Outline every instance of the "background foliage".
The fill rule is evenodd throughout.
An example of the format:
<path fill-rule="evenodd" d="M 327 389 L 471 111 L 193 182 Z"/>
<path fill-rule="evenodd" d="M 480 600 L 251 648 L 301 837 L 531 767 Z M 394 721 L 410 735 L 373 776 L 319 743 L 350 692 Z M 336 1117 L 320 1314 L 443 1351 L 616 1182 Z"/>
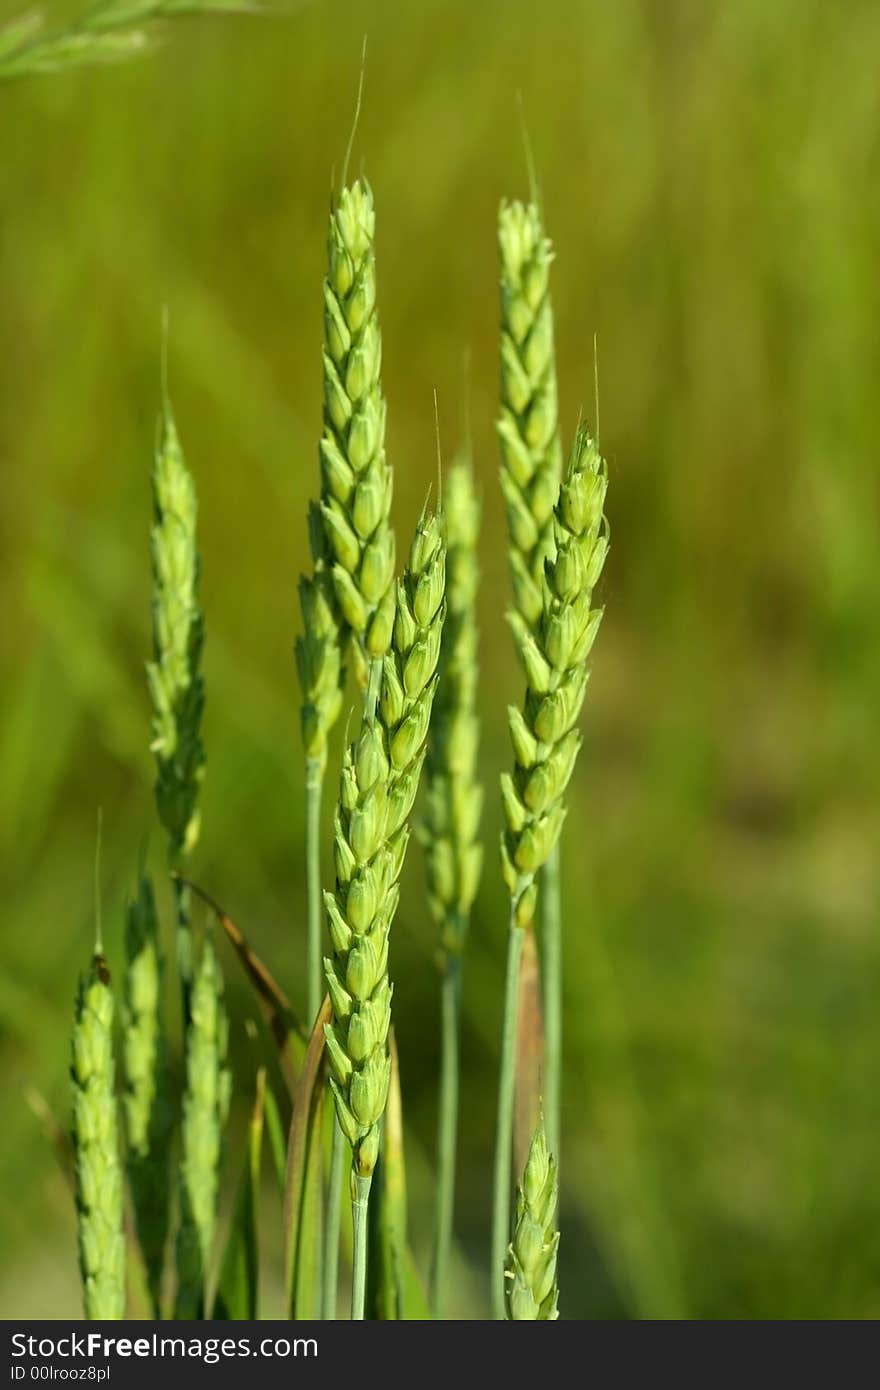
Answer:
<path fill-rule="evenodd" d="M 880 1316 L 879 856 L 877 468 L 880 283 L 880 9 L 870 0 L 548 2 L 385 1 L 177 26 L 153 55 L 131 65 L 35 80 L 0 90 L 0 300 L 5 348 L 0 396 L 0 873 L 4 887 L 1 1002 L 0 1314 L 75 1315 L 79 1301 L 72 1204 L 23 1092 L 36 1086 L 66 1121 L 68 1035 L 75 978 L 89 949 L 94 806 L 104 804 L 106 929 L 111 965 L 121 966 L 122 913 L 146 836 L 157 864 L 144 664 L 149 644 L 148 479 L 159 398 L 160 308 L 169 306 L 175 412 L 200 491 L 207 690 L 204 832 L 194 869 L 272 961 L 295 1000 L 303 996 L 302 757 L 292 656 L 307 499 L 316 490 L 323 262 L 329 183 L 347 139 L 364 29 L 370 42 L 366 100 L 356 150 L 376 192 L 385 368 L 399 535 L 410 531 L 435 468 L 431 388 L 438 388 L 446 453 L 461 441 L 466 350 L 474 446 L 484 505 L 481 609 L 487 864 L 466 968 L 460 1231 L 471 1274 L 458 1280 L 459 1312 L 482 1298 L 506 906 L 496 866 L 498 772 L 510 759 L 500 708 L 521 686 L 500 612 L 508 598 L 496 448 L 497 200 L 526 191 L 514 93 L 522 88 L 557 257 L 554 288 L 565 434 L 592 399 L 592 331 L 599 335 L 612 549 L 563 869 L 568 901 L 561 1295 L 562 1316 Z M 414 848 L 394 938 L 395 1009 L 409 1124 L 414 1241 L 425 1256 L 438 1037 L 434 941 Z M 227 957 L 241 1105 L 256 1051 L 243 1026 L 253 1005 Z"/>

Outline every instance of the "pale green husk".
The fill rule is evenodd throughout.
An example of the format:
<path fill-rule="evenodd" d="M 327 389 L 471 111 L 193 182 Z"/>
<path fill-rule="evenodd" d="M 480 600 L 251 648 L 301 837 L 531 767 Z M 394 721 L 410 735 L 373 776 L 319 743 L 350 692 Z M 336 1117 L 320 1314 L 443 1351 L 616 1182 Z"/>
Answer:
<path fill-rule="evenodd" d="M 444 617 L 445 549 L 437 517 L 423 515 L 414 537 L 407 570 L 398 585 L 392 647 L 383 664 L 378 711 L 368 711 L 356 741 L 346 750 L 335 820 L 336 889 L 324 895 L 334 956 L 324 964 L 335 1019 L 325 1029 L 339 1124 L 354 1151 L 354 1170 L 365 1178 L 372 1173 L 378 1153 L 379 1125 L 386 1104 L 390 1073 L 388 1042 L 391 996 L 388 968 L 389 933 L 399 897 L 398 883 L 408 840 L 408 818 L 416 795 L 436 682 L 436 670 Z"/>
<path fill-rule="evenodd" d="M 323 561 L 325 546 L 339 615 L 353 636 L 359 677 L 365 682 L 370 661 L 384 657 L 390 643 L 395 604 L 394 591 L 395 547 L 390 521 L 392 474 L 385 455 L 385 404 L 381 388 L 381 337 L 376 303 L 374 202 L 369 185 L 359 180 L 343 190 L 331 212 L 328 241 L 328 270 L 324 285 L 325 321 L 323 436 L 320 444 L 323 538 L 314 559 Z"/>
<path fill-rule="evenodd" d="M 518 1190 L 516 1220 L 505 1273 L 508 1319 L 513 1320 L 554 1320 L 558 1318 L 558 1290 L 556 1270 L 559 1234 L 555 1226 L 558 1195 L 557 1161 L 548 1151 L 542 1122 L 533 1137 L 526 1163 L 521 1186 Z"/>
<path fill-rule="evenodd" d="M 545 560 L 543 610 L 534 631 L 517 611 L 510 613 L 510 622 L 526 674 L 527 688 L 523 708 L 509 707 L 508 717 L 515 757 L 514 773 L 502 775 L 502 792 L 506 829 L 502 837 L 502 857 L 505 880 L 515 903 L 518 923 L 523 926 L 534 914 L 535 876 L 556 845 L 564 818 L 563 795 L 572 773 L 582 738 L 576 728 L 588 679 L 587 661 L 603 611 L 592 606 L 592 594 L 608 551 L 608 532 L 603 510 L 607 484 L 606 464 L 586 429 L 579 429 L 554 514 L 555 558 Z"/>
<path fill-rule="evenodd" d="M 153 1308 L 158 1310 L 169 1221 L 169 1150 L 172 1122 L 167 1050 L 161 1007 L 163 964 L 159 947 L 157 914 L 151 881 L 145 876 L 141 879 L 138 894 L 127 911 L 125 936 L 126 966 L 123 1018 L 124 1103 L 128 1149 L 128 1172 L 138 1239 L 142 1251 Z"/>
<path fill-rule="evenodd" d="M 211 940 L 205 939 L 192 989 L 190 1026 L 187 1031 L 186 1085 L 183 1103 L 181 1168 L 180 1175 L 180 1222 L 176 1245 L 178 1284 L 175 1317 L 180 1318 L 202 1317 L 205 1311 L 205 1283 L 210 1270 L 215 1235 L 222 1135 L 229 1109 L 231 1078 L 225 1065 L 229 1027 L 223 1001 L 222 977 Z"/>
<path fill-rule="evenodd" d="M 477 775 L 479 725 L 476 710 L 476 692 L 478 683 L 476 604 L 479 575 L 476 552 L 481 517 L 469 463 L 457 463 L 450 470 L 444 486 L 444 519 L 447 548 L 447 614 L 442 638 L 437 692 L 428 743 L 426 814 L 422 837 L 425 848 L 430 906 L 439 929 L 443 954 L 462 952 L 470 911 L 478 889 L 482 862 L 482 848 L 478 839 L 483 793 Z"/>
<path fill-rule="evenodd" d="M 200 663 L 203 641 L 203 620 L 198 598 L 199 564 L 196 547 L 197 504 L 194 484 L 184 459 L 170 405 L 166 399 L 153 476 L 154 522 L 151 535 L 153 575 L 153 660 L 146 668 L 154 707 L 152 746 L 157 765 L 156 799 L 159 818 L 168 833 L 173 861 L 193 848 L 199 835 L 198 794 L 206 762 L 200 737 L 204 694 Z"/>
<path fill-rule="evenodd" d="M 562 472 L 562 452 L 559 433 L 552 305 L 549 293 L 549 273 L 553 257 L 552 246 L 545 234 L 537 205 L 502 201 L 499 213 L 498 234 L 501 263 L 501 370 L 502 410 L 497 426 L 502 456 L 501 481 L 507 515 L 509 538 L 508 550 L 515 606 L 526 623 L 536 628 L 542 609 L 543 567 L 554 548 L 553 514 Z"/>
<path fill-rule="evenodd" d="M 72 1041 L 73 1139 L 75 1152 L 79 1255 L 85 1315 L 90 1320 L 122 1319 L 125 1313 L 125 1247 L 123 1221 L 123 1193 L 112 1033 L 114 1008 L 109 972 L 103 956 L 96 954 L 78 992 Z"/>

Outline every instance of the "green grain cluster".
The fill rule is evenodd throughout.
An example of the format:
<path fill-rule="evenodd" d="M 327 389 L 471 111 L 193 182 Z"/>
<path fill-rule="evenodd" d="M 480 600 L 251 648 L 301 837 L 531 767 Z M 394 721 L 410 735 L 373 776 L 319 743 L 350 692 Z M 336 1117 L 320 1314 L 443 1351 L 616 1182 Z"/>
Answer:
<path fill-rule="evenodd" d="M 147 668 L 154 709 L 152 747 L 157 763 L 156 799 L 159 818 L 169 835 L 173 861 L 193 848 L 199 834 L 198 794 L 204 771 L 204 755 L 200 732 L 205 690 L 199 668 L 203 643 L 203 621 L 198 598 L 199 563 L 196 546 L 197 503 L 193 479 L 186 466 L 170 406 L 166 401 L 153 475 L 154 521 L 151 536 L 153 575 L 153 660 Z"/>
<path fill-rule="evenodd" d="M 378 710 L 366 717 L 356 742 L 346 751 L 335 821 L 336 891 L 324 895 L 334 956 L 324 964 L 335 1018 L 326 1031 L 339 1124 L 354 1149 L 354 1171 L 364 1178 L 372 1173 L 378 1155 L 379 1125 L 386 1103 L 390 1074 L 388 1043 L 391 996 L 388 968 L 388 937 L 399 896 L 398 882 L 408 842 L 407 821 L 417 792 L 433 698 L 444 615 L 445 549 L 437 517 L 423 515 L 413 540 L 408 568 L 398 585 L 392 647 L 384 660 Z"/>
<path fill-rule="evenodd" d="M 223 1000 L 222 976 L 212 943 L 205 939 L 192 989 L 190 1026 L 187 1031 L 186 1086 L 183 1104 L 180 1188 L 180 1222 L 177 1239 L 177 1264 L 178 1284 L 175 1317 L 180 1318 L 202 1317 L 205 1311 L 205 1282 L 210 1270 L 216 1223 L 222 1133 L 228 1113 L 231 1079 L 225 1067 L 228 1026 Z"/>
<path fill-rule="evenodd" d="M 576 727 L 588 679 L 587 661 L 603 611 L 592 606 L 592 592 L 602 570 L 609 543 L 603 509 L 607 483 L 606 465 L 587 430 L 579 429 L 554 514 L 555 558 L 545 561 L 543 610 L 534 632 L 517 610 L 509 618 L 526 674 L 527 689 L 523 708 L 509 707 L 508 716 L 515 757 L 514 773 L 501 776 L 506 829 L 502 838 L 503 871 L 521 926 L 531 919 L 534 910 L 535 876 L 556 845 L 565 815 L 562 797 L 571 775 L 582 739 Z"/>
<path fill-rule="evenodd" d="M 172 1128 L 167 1051 L 161 1016 L 163 965 L 159 948 L 157 914 L 151 881 L 143 876 L 137 896 L 127 909 L 125 938 L 126 968 L 123 1016 L 124 1103 L 128 1149 L 128 1171 L 138 1239 L 142 1251 L 154 1310 L 158 1309 L 169 1220 L 169 1147 Z"/>
<path fill-rule="evenodd" d="M 372 193 L 366 183 L 359 181 L 343 189 L 331 212 L 328 242 L 328 270 L 324 285 L 325 325 L 323 433 L 320 448 L 322 485 L 321 516 L 335 599 L 343 622 L 355 639 L 355 656 L 362 681 L 371 660 L 383 658 L 388 649 L 394 617 L 395 544 L 389 518 L 392 492 L 392 474 L 385 455 L 385 405 L 381 388 L 381 338 L 376 302 L 375 251 L 375 214 Z M 323 544 L 314 558 L 323 563 Z"/>
<path fill-rule="evenodd" d="M 73 1137 L 75 1152 L 79 1255 L 84 1298 L 84 1315 L 89 1319 L 122 1319 L 125 1312 L 125 1246 L 123 1224 L 123 1182 L 120 1156 L 113 1044 L 114 1003 L 106 961 L 97 952 L 78 992 L 72 1041 Z"/>
<path fill-rule="evenodd" d="M 501 263 L 501 372 L 502 408 L 497 428 L 502 452 L 501 480 L 509 531 L 509 555 L 515 606 L 526 623 L 535 628 L 541 617 L 544 561 L 553 555 L 554 537 L 553 516 L 562 470 L 562 453 L 559 434 L 552 306 L 549 293 L 549 271 L 554 256 L 536 205 L 502 202 L 499 214 L 498 234 Z"/>
<path fill-rule="evenodd" d="M 474 490 L 472 470 L 467 462 L 453 465 L 445 481 L 444 518 L 447 552 L 447 613 L 442 638 L 437 692 L 429 737 L 427 764 L 427 806 L 423 837 L 427 863 L 429 902 L 439 929 L 442 954 L 460 954 L 463 948 L 470 910 L 478 889 L 483 852 L 478 836 L 483 797 L 477 774 L 479 731 L 476 704 L 478 678 L 476 604 L 479 575 L 476 552 L 480 525 L 480 508 Z"/>
<path fill-rule="evenodd" d="M 516 1220 L 505 1273 L 508 1316 L 510 1320 L 554 1320 L 558 1318 L 558 1291 L 556 1271 L 559 1234 L 555 1227 L 558 1192 L 557 1162 L 548 1152 L 543 1125 L 540 1124 L 532 1140 L 523 1175 L 522 1185 L 518 1190 Z"/>

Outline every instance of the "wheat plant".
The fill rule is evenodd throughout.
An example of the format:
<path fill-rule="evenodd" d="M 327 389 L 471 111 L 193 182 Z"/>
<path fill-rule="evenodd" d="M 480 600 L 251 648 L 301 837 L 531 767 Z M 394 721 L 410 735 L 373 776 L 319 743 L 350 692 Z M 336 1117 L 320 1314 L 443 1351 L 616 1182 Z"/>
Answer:
<path fill-rule="evenodd" d="M 494 1316 L 503 1317 L 503 1262 L 507 1243 L 512 1133 L 518 980 L 524 933 L 534 914 L 537 876 L 557 843 L 565 816 L 564 796 L 582 740 L 576 727 L 589 677 L 587 663 L 603 612 L 592 605 L 592 596 L 607 554 L 608 537 L 604 511 L 608 471 L 596 445 L 585 429 L 579 428 L 554 513 L 554 556 L 545 560 L 543 608 L 536 630 L 515 610 L 509 619 L 527 680 L 523 705 L 509 707 L 508 719 L 514 755 L 514 772 L 502 774 L 501 785 L 505 824 L 501 847 L 503 871 L 510 898 L 510 921 L 497 1123 L 491 1281 Z"/>
<path fill-rule="evenodd" d="M 408 566 L 398 586 L 392 645 L 383 662 L 378 708 L 366 711 L 359 735 L 346 752 L 335 820 L 336 889 L 325 895 L 333 958 L 324 961 L 334 1020 L 325 1030 L 338 1123 L 352 1149 L 352 1200 L 354 1235 L 352 1318 L 363 1318 L 366 1270 L 367 1209 L 372 1178 L 379 1152 L 380 1124 L 387 1100 L 390 1077 L 389 1038 L 391 996 L 388 967 L 389 934 L 399 897 L 398 883 L 409 838 L 408 819 L 416 796 L 436 683 L 436 672 L 445 608 L 445 547 L 438 518 L 423 513 L 412 542 Z"/>
<path fill-rule="evenodd" d="M 501 411 L 497 426 L 502 455 L 501 482 L 507 519 L 509 560 L 515 609 L 528 626 L 536 631 L 543 608 L 544 565 L 554 551 L 553 513 L 562 473 L 562 449 L 559 431 L 554 325 L 549 283 L 553 252 L 536 198 L 531 203 L 502 202 L 499 213 L 498 236 L 501 267 Z M 547 1127 L 554 1153 L 559 1154 L 559 1105 L 561 1058 L 561 915 L 559 849 L 557 844 L 548 856 L 542 872 L 540 900 L 541 928 L 541 967 L 545 1044 L 544 1098 Z"/>
<path fill-rule="evenodd" d="M 152 1315 L 192 1319 L 258 1316 L 261 1167 L 264 1132 L 276 1171 L 285 1250 L 285 1290 L 292 1316 L 336 1316 L 342 1183 L 349 1163 L 352 1222 L 351 1318 L 445 1316 L 450 1287 L 458 1118 L 462 962 L 482 868 L 477 614 L 481 513 L 471 459 L 453 464 L 436 514 L 423 507 L 400 578 L 396 574 L 376 292 L 375 209 L 372 191 L 362 179 L 347 184 L 347 154 L 340 193 L 331 206 L 324 287 L 323 418 L 318 496 L 308 512 L 310 557 L 299 582 L 302 628 L 295 645 L 305 760 L 306 1027 L 296 1019 L 285 991 L 202 885 L 195 892 L 215 913 L 241 962 L 278 1049 L 285 1098 L 275 1099 L 271 1071 L 261 1057 L 241 1181 L 231 1222 L 220 1221 L 221 1168 L 231 1091 L 224 981 L 210 928 L 194 936 L 189 861 L 199 840 L 205 694 L 196 494 L 165 387 L 152 479 L 152 658 L 148 666 L 156 803 L 173 884 L 177 977 L 184 1003 L 181 1053 L 166 1028 L 167 994 L 157 894 L 144 872 L 125 918 L 122 1036 L 124 1135 L 118 1126 L 111 988 L 100 941 L 78 998 L 73 1035 L 74 1136 L 80 1261 L 87 1317 L 121 1318 L 126 1315 L 125 1173 Z M 581 737 L 577 727 L 601 613 L 592 600 L 609 545 L 604 509 L 608 473 L 597 442 L 581 427 L 562 475 L 549 277 L 552 252 L 536 205 L 502 205 L 501 474 L 513 595 L 510 625 L 526 677 L 523 701 L 507 710 L 514 766 L 501 777 L 503 820 L 501 855 L 509 918 L 492 1210 L 491 1305 L 494 1318 L 556 1319 L 560 885 L 554 859 Z M 402 1074 L 392 1027 L 390 944 L 423 767 L 428 785 L 417 821 L 425 855 L 424 919 L 432 918 L 442 977 L 435 1226 L 428 1305 L 407 1236 Z M 511 1222 L 513 1122 L 523 944 L 540 898 L 543 904 L 541 970 L 547 1028 L 547 1110 L 532 1137 Z M 354 731 L 346 735 L 333 823 L 333 889 L 322 891 L 321 800 L 349 670 L 360 688 Z M 172 0 L 102 0 L 76 32 L 109 35 L 185 8 Z M 24 30 L 0 39 L 0 57 L 28 52 Z M 324 1114 L 332 1094 L 330 1178 L 325 1182 Z M 536 1108 L 535 1078 L 520 1076 L 521 1087 Z M 167 1247 L 173 1247 L 175 1280 L 164 1277 Z M 182 1097 L 170 1083 L 182 1071 Z M 529 1028 L 540 1034 L 540 1007 Z"/>

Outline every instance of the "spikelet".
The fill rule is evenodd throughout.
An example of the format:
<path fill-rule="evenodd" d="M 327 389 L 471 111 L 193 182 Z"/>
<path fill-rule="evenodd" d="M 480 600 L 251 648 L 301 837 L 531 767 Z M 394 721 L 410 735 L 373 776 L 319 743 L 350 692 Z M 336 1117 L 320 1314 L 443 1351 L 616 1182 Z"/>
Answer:
<path fill-rule="evenodd" d="M 459 954 L 463 948 L 470 910 L 478 889 L 483 853 L 478 837 L 483 795 L 477 776 L 479 726 L 476 713 L 477 653 L 476 599 L 479 575 L 476 554 L 481 512 L 474 490 L 472 471 L 468 463 L 456 463 L 445 480 L 444 517 L 447 552 L 447 613 L 441 646 L 438 686 L 428 743 L 426 814 L 421 836 L 426 855 L 429 901 L 439 930 L 442 954 Z"/>
<path fill-rule="evenodd" d="M 523 708 L 509 707 L 508 718 L 515 757 L 514 773 L 501 776 L 502 796 L 506 828 L 501 840 L 504 877 L 516 906 L 519 926 L 530 920 L 534 910 L 535 876 L 550 854 L 559 837 L 565 813 L 563 799 L 582 740 L 576 726 L 583 702 L 588 676 L 587 662 L 603 612 L 592 606 L 592 594 L 608 551 L 608 533 L 603 511 L 607 482 L 606 464 L 586 429 L 579 429 L 554 514 L 555 558 L 545 560 L 544 603 L 538 626 L 534 631 L 517 610 L 510 614 L 510 622 L 525 672 L 527 688 Z"/>
<path fill-rule="evenodd" d="M 169 835 L 172 863 L 194 848 L 199 832 L 198 795 L 204 772 L 204 754 L 200 735 L 205 690 L 199 668 L 203 642 L 203 620 L 198 598 L 199 563 L 196 547 L 197 502 L 193 480 L 186 466 L 171 408 L 166 398 L 153 476 L 154 522 L 151 535 L 153 575 L 153 660 L 146 669 L 154 707 L 152 747 L 157 763 L 156 799 L 159 818 Z"/>
<path fill-rule="evenodd" d="M 363 1178 L 372 1174 L 378 1154 L 379 1125 L 387 1099 L 390 1074 L 388 1035 L 392 992 L 388 974 L 388 938 L 399 896 L 398 882 L 408 841 L 407 821 L 416 795 L 436 682 L 436 671 L 444 616 L 445 549 L 438 519 L 423 515 L 415 534 L 405 575 L 398 585 L 392 648 L 384 659 L 378 711 L 366 719 L 345 756 L 335 820 L 336 891 L 324 894 L 334 958 L 325 960 L 325 971 L 334 1013 L 333 1021 L 325 1029 L 339 1124 L 353 1149 L 353 1170 Z"/>
<path fill-rule="evenodd" d="M 548 1152 L 542 1121 L 533 1136 L 517 1198 L 517 1211 L 513 1239 L 509 1247 L 505 1273 L 508 1320 L 556 1320 L 558 1316 L 558 1290 L 556 1270 L 559 1234 L 555 1227 L 558 1192 L 556 1160 Z"/>
<path fill-rule="evenodd" d="M 527 624 L 535 629 L 541 616 L 544 561 L 554 553 L 553 513 L 562 473 L 562 452 L 559 435 L 552 306 L 549 293 L 549 275 L 553 254 L 537 205 L 501 202 L 498 231 L 501 266 L 501 368 L 502 408 L 497 427 L 502 453 L 501 482 L 508 522 L 508 551 L 515 607 Z"/>
<path fill-rule="evenodd" d="M 119 1146 L 118 1117 L 114 1083 L 115 1071 L 112 1037 L 114 1006 L 108 967 L 102 954 L 95 952 L 88 975 L 80 982 L 72 1037 L 73 1137 L 75 1156 L 79 1254 L 85 1317 L 98 1320 L 121 1319 L 125 1313 L 125 1247 L 123 1223 L 123 1185 Z"/>
<path fill-rule="evenodd" d="M 359 180 L 343 190 L 331 212 L 328 242 L 328 272 L 325 280 L 324 425 L 320 451 L 322 485 L 320 509 L 324 541 L 316 546 L 316 561 L 329 566 L 339 616 L 355 639 L 354 648 L 360 679 L 365 680 L 369 661 L 383 658 L 390 644 L 395 604 L 394 590 L 395 546 L 390 521 L 392 474 L 385 455 L 385 404 L 381 388 L 381 338 L 376 302 L 375 255 L 375 210 L 370 186 Z"/>

